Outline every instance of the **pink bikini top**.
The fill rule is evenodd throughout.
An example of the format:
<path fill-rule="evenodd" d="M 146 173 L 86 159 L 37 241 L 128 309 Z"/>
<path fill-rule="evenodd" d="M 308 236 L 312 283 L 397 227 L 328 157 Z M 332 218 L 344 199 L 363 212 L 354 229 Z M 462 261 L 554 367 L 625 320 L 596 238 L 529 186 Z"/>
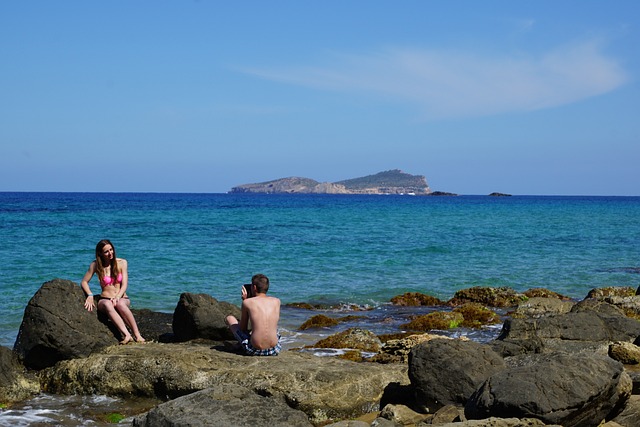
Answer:
<path fill-rule="evenodd" d="M 101 281 L 101 285 L 102 284 L 105 286 L 112 285 L 112 283 L 113 281 L 111 276 L 104 276 Z M 122 273 L 119 273 L 116 279 L 116 282 L 114 283 L 121 283 L 123 278 Z"/>

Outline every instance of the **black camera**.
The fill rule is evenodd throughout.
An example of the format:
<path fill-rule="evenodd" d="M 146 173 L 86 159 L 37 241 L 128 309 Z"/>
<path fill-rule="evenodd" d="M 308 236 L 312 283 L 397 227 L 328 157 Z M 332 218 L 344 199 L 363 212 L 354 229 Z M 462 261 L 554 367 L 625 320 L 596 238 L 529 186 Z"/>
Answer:
<path fill-rule="evenodd" d="M 255 295 L 253 291 L 253 285 L 251 284 L 245 284 L 242 286 L 246 289 L 247 295 L 248 298 L 256 296 Z"/>

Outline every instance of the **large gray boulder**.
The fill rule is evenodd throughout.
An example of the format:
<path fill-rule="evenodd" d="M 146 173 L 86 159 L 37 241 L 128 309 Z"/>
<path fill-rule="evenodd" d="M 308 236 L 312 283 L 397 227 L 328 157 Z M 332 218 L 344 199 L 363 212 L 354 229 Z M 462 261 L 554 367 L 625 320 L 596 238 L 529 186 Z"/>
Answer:
<path fill-rule="evenodd" d="M 54 365 L 57 361 L 89 356 L 93 352 L 105 347 L 118 343 L 118 338 L 106 324 L 99 321 L 95 310 L 89 313 L 84 307 L 85 297 L 81 288 L 70 280 L 55 279 L 43 284 L 31 299 L 25 309 L 23 320 L 14 346 L 14 350 L 26 367 L 39 369 Z"/>
<path fill-rule="evenodd" d="M 317 423 L 332 419 L 354 418 L 379 409 L 380 402 L 391 384 L 408 385 L 405 364 L 389 364 L 357 363 L 330 357 L 320 357 L 286 350 L 275 357 L 250 357 L 226 351 L 224 346 L 212 347 L 191 341 L 187 343 L 151 343 L 109 347 L 86 358 L 62 361 L 40 373 L 42 385 L 48 392 L 63 394 L 101 394 L 124 397 L 157 397 L 164 400 L 172 399 L 222 384 L 233 384 L 245 387 L 263 396 L 282 397 L 290 407 L 305 412 L 312 422 Z"/>
<path fill-rule="evenodd" d="M 202 426 L 213 425 L 229 427 L 241 426 L 270 427 L 278 426 L 287 427 L 296 427 L 313 426 L 304 412 L 289 407 L 281 398 L 261 396 L 245 387 L 228 384 L 220 384 L 204 390 L 193 393 L 159 405 L 147 413 L 134 419 L 132 425 L 136 427 L 181 426 Z"/>
<path fill-rule="evenodd" d="M 605 356 L 593 355 L 574 355 L 557 353 L 540 355 L 535 362 L 528 365 L 510 368 L 501 371 L 488 378 L 469 399 L 465 407 L 465 416 L 469 419 L 481 419 L 492 417 L 538 418 L 548 424 L 559 424 L 565 427 L 585 427 L 598 426 L 602 421 L 614 418 L 622 409 L 631 395 L 632 385 L 631 380 L 623 369 L 623 365 Z"/>
<path fill-rule="evenodd" d="M 482 382 L 495 373 L 506 368 L 503 358 L 486 345 L 470 341 L 435 339 L 416 345 L 409 354 L 409 368 L 408 373 L 411 383 L 414 388 L 417 408 L 426 412 L 433 412 L 446 404 L 465 404 L 467 400 Z"/>
<path fill-rule="evenodd" d="M 186 341 L 198 338 L 214 340 L 225 340 L 234 338 L 229 329 L 225 323 L 225 317 L 230 314 L 239 319 L 241 311 L 239 307 L 226 302 L 220 302 L 211 296 L 206 294 L 181 293 L 178 303 L 174 312 L 173 321 L 173 328 L 174 338 L 178 341 Z"/>
<path fill-rule="evenodd" d="M 32 375 L 25 372 L 24 366 L 20 364 L 14 352 L 10 348 L 0 346 L 0 402 L 4 403 L 20 401 L 28 398 L 40 392 L 40 385 L 38 380 Z"/>
<path fill-rule="evenodd" d="M 626 316 L 616 307 L 608 303 L 591 300 L 586 300 L 575 305 L 569 313 L 553 315 L 537 318 L 512 318 L 505 321 L 500 336 L 490 344 L 495 351 L 505 356 L 512 356 L 528 353 L 549 353 L 560 351 L 575 353 L 579 352 L 606 354 L 610 343 L 619 341 L 632 342 L 640 335 L 640 321 Z"/>

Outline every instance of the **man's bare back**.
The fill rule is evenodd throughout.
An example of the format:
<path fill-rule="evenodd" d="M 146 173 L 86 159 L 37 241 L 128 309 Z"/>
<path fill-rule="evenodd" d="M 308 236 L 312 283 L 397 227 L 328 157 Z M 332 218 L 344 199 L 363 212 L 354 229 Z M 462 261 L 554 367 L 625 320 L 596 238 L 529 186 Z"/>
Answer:
<path fill-rule="evenodd" d="M 266 349 L 275 346 L 278 341 L 277 330 L 280 311 L 280 299 L 259 293 L 255 297 L 245 299 L 242 304 L 242 315 L 240 323 L 242 329 L 243 324 L 242 320 L 247 318 L 251 326 L 251 344 L 258 349 Z"/>
<path fill-rule="evenodd" d="M 252 277 L 252 284 L 243 286 L 242 293 L 241 319 L 239 321 L 232 315 L 227 316 L 225 320 L 234 336 L 244 349 L 246 354 L 263 356 L 272 355 L 277 355 L 281 350 L 278 326 L 281 301 L 277 298 L 266 295 L 269 288 L 269 279 L 260 273 Z"/>

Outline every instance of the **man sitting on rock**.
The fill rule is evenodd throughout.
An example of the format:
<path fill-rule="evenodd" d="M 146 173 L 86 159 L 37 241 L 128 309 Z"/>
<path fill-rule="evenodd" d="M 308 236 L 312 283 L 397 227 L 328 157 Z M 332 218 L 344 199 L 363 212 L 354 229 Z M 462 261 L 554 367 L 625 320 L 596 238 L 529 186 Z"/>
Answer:
<path fill-rule="evenodd" d="M 266 295 L 269 288 L 269 279 L 264 274 L 257 274 L 252 277 L 251 285 L 242 286 L 242 293 L 241 318 L 239 322 L 234 316 L 228 315 L 225 320 L 231 331 L 247 355 L 263 356 L 278 355 L 281 350 L 280 337 L 278 330 L 278 324 L 280 312 L 280 299 Z M 250 322 L 252 330 L 248 331 Z"/>

